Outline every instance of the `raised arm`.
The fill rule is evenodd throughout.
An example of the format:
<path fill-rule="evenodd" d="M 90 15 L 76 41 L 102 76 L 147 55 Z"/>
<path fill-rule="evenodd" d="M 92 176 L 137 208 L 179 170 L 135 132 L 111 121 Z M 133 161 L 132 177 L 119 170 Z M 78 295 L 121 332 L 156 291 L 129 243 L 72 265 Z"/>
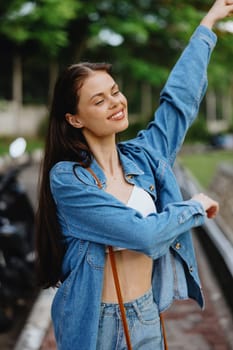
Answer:
<path fill-rule="evenodd" d="M 210 30 L 218 20 L 227 16 L 232 12 L 233 1 L 217 0 L 213 6 L 203 19 L 191 38 L 189 43 L 171 72 L 160 97 L 160 107 L 156 110 L 154 121 L 149 126 L 147 130 L 141 132 L 136 140 L 140 145 L 149 149 L 151 154 L 155 148 L 173 164 L 178 151 L 182 145 L 187 131 L 194 120 L 198 113 L 199 107 L 207 87 L 207 69 L 211 53 L 216 43 L 216 35 Z"/>
<path fill-rule="evenodd" d="M 207 87 L 207 69 L 211 53 L 215 45 L 217 39 L 215 34 L 207 28 L 203 26 L 199 26 L 191 37 L 190 41 L 172 70 L 160 96 L 160 107 L 155 111 L 154 119 L 149 125 L 147 129 L 140 132 L 135 141 L 148 150 L 153 154 L 153 150 L 157 151 L 163 156 L 168 159 L 171 164 L 174 162 L 176 155 L 183 143 L 187 131 L 194 120 L 198 113 L 199 107 Z"/>

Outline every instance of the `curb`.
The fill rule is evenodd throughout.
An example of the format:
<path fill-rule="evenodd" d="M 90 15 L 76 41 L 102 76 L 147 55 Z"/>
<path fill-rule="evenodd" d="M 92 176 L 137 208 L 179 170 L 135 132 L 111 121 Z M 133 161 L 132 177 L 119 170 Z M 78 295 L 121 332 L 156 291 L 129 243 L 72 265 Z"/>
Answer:
<path fill-rule="evenodd" d="M 30 313 L 25 325 L 13 350 L 39 350 L 41 346 L 43 340 L 51 322 L 50 310 L 52 301 L 56 292 L 57 291 L 51 288 L 46 290 L 41 291 Z"/>
<path fill-rule="evenodd" d="M 24 326 L 18 338 L 14 347 L 14 350 L 39 350 L 51 322 L 51 317 L 50 313 L 52 301 L 56 292 L 56 289 L 51 288 L 46 290 L 42 290 L 37 297 L 36 301 L 35 301 Z M 21 156 L 17 158 L 12 158 L 8 155 L 0 156 L 0 171 L 4 173 L 5 169 L 12 166 L 19 165 L 29 162 L 36 163 L 40 163 L 43 156 L 43 152 L 40 148 L 30 153 L 26 152 Z"/>

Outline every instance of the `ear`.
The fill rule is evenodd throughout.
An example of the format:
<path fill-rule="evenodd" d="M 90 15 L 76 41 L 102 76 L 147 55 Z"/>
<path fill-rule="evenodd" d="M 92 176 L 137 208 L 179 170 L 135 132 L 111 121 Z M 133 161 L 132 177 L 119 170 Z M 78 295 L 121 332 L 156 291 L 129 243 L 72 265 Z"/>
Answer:
<path fill-rule="evenodd" d="M 74 115 L 69 113 L 66 113 L 65 117 L 68 123 L 74 127 L 77 128 L 82 128 L 83 126 L 82 122 L 79 119 L 77 114 Z"/>

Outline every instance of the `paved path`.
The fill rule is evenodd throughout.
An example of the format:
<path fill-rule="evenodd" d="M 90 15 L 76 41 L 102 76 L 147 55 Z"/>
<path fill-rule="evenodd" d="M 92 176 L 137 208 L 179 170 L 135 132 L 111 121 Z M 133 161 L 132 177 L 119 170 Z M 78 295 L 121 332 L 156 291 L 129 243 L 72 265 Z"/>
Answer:
<path fill-rule="evenodd" d="M 233 350 L 233 321 L 232 316 L 226 304 L 208 263 L 201 247 L 195 240 L 196 246 L 196 250 L 199 254 L 198 255 L 200 274 L 205 297 L 206 306 L 204 311 L 201 311 L 194 301 L 188 301 L 176 303 L 170 308 L 166 314 L 166 321 L 169 345 L 170 350 Z"/>

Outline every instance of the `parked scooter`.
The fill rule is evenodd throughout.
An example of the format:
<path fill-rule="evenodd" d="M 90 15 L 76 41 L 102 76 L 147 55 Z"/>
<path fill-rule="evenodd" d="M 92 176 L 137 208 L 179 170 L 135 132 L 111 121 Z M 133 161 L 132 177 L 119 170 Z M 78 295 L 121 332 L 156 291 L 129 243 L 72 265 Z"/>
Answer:
<path fill-rule="evenodd" d="M 19 158 L 25 151 L 26 147 L 26 143 L 24 139 L 18 138 L 10 145 L 9 152 L 12 159 L 12 165 L 7 168 L 0 176 L 0 332 L 5 332 L 13 325 L 14 319 L 14 311 L 18 304 L 30 297 L 34 286 L 34 245 L 33 241 L 34 233 L 34 211 L 27 193 L 18 180 L 18 176 L 24 168 L 30 164 L 30 161 L 14 164 L 14 159 Z"/>

